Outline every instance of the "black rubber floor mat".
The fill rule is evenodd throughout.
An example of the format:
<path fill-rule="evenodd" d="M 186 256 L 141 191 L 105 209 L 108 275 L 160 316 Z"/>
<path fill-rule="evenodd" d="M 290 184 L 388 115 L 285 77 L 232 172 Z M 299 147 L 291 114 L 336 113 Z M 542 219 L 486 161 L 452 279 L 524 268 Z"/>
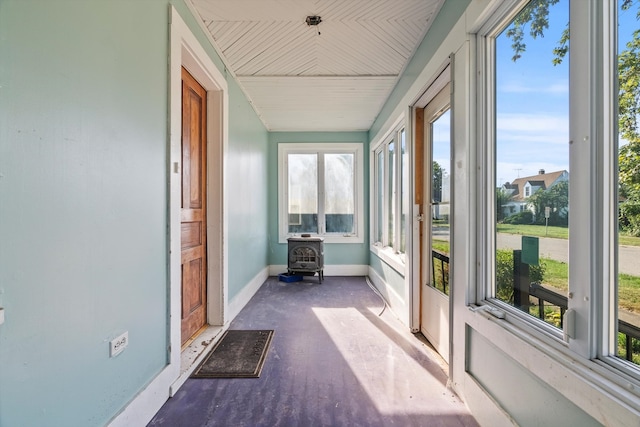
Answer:
<path fill-rule="evenodd" d="M 274 330 L 227 330 L 222 337 L 202 363 L 193 373 L 191 378 L 255 378 L 259 377 L 269 349 Z"/>

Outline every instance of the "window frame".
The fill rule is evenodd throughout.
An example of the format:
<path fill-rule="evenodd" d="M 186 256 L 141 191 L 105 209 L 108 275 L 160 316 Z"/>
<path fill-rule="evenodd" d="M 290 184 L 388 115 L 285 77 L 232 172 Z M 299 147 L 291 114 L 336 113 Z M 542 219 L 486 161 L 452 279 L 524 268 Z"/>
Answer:
<path fill-rule="evenodd" d="M 301 233 L 288 233 L 288 154 L 318 154 L 318 169 L 325 163 L 320 159 L 327 154 L 342 154 L 346 153 L 354 155 L 354 233 L 350 234 L 332 233 L 327 233 L 324 226 L 320 227 L 320 218 L 324 218 L 324 184 L 320 178 L 324 176 L 324 172 L 318 174 L 318 207 L 319 229 L 318 233 L 309 233 L 315 237 L 323 237 L 325 243 L 364 243 L 364 192 L 363 143 L 353 142 L 338 142 L 334 143 L 278 143 L 278 223 L 279 243 L 287 243 L 287 238 L 297 236 Z"/>
<path fill-rule="evenodd" d="M 403 233 L 405 244 L 408 242 L 407 229 L 410 223 L 409 199 L 410 193 L 410 175 L 409 136 L 403 114 L 376 143 L 372 144 L 370 152 L 371 160 L 371 200 L 370 204 L 373 208 L 370 213 L 370 233 L 371 251 L 397 271 L 404 274 L 407 258 L 407 246 L 404 252 L 400 251 Z M 392 192 L 395 199 L 393 216 L 395 220 L 393 224 L 393 242 L 389 242 L 389 234 L 387 230 L 390 213 L 388 207 L 390 181 L 391 179 L 388 172 L 388 163 L 389 145 L 393 141 L 396 146 L 394 161 L 394 175 L 395 187 Z M 382 197 L 383 217 L 381 223 L 383 228 L 382 233 L 382 241 L 378 241 L 379 229 L 379 216 L 378 207 L 380 202 L 378 198 L 380 194 L 379 164 L 378 155 L 383 152 L 382 162 L 384 166 L 383 172 L 384 176 L 382 182 Z M 407 219 L 403 230 L 402 223 L 403 206 L 408 211 L 404 212 Z M 404 137 L 405 147 L 405 154 L 402 156 L 401 145 Z M 407 156 L 407 162 L 403 165 L 403 156 Z M 403 171 L 405 175 L 403 181 Z"/>
<path fill-rule="evenodd" d="M 576 321 L 575 331 L 559 330 L 493 297 L 495 246 L 495 137 L 492 126 L 495 122 L 495 38 L 526 4 L 527 0 L 507 0 L 500 5 L 475 34 L 478 99 L 476 115 L 481 132 L 479 138 L 478 163 L 483 172 L 477 186 L 480 212 L 477 223 L 478 253 L 483 254 L 478 272 L 479 285 L 475 289 L 475 301 L 471 300 L 468 305 L 488 305 L 505 313 L 504 328 L 521 337 L 529 336 L 568 355 L 582 366 L 623 387 L 637 390 L 640 385 L 640 367 L 616 357 L 617 325 L 617 147 L 617 7 L 617 0 L 591 0 L 580 7 L 570 7 L 571 39 L 569 78 L 569 113 L 570 187 L 570 210 L 571 238 L 569 242 L 569 275 L 568 310 L 573 310 Z"/>
<path fill-rule="evenodd" d="M 477 33 L 477 64 L 479 77 L 478 86 L 479 97 L 477 113 L 478 129 L 482 129 L 480 148 L 478 150 L 478 160 L 483 172 L 477 188 L 481 213 L 478 217 L 478 251 L 482 260 L 478 270 L 479 284 L 476 289 L 476 305 L 489 305 L 506 314 L 505 320 L 522 329 L 536 331 L 545 339 L 549 338 L 554 342 L 564 344 L 562 331 L 494 297 L 494 283 L 496 275 L 495 264 L 496 244 L 495 240 L 496 220 L 496 193 L 494 189 L 496 185 L 496 140 L 493 131 L 496 122 L 495 101 L 496 76 L 495 64 L 495 40 L 529 1 L 527 0 L 507 0 L 501 4 Z M 520 204 L 520 212 L 525 211 L 525 204 Z"/>

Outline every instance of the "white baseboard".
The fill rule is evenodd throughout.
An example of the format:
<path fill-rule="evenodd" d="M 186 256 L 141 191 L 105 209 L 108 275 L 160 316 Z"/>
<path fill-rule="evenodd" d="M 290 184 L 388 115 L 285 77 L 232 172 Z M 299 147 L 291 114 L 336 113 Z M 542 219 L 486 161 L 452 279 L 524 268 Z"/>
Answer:
<path fill-rule="evenodd" d="M 258 273 L 228 304 L 228 318 L 230 323 L 239 313 L 264 283 L 268 277 L 270 272 L 270 267 L 266 267 Z"/>
<path fill-rule="evenodd" d="M 131 402 L 106 425 L 109 427 L 118 427 L 141 426 L 146 425 L 160 409 L 170 396 L 169 395 L 171 385 L 179 374 L 179 366 L 167 365 Z"/>
<path fill-rule="evenodd" d="M 279 274 L 286 273 L 287 271 L 287 266 L 285 265 L 270 265 L 269 268 L 269 276 L 278 276 Z"/>
<path fill-rule="evenodd" d="M 206 355 L 206 350 L 220 338 L 221 334 L 263 284 L 269 275 L 269 267 L 266 267 L 258 273 L 228 305 L 228 316 L 224 317 L 229 320 L 225 327 L 215 326 L 209 327 L 197 341 L 192 350 L 188 347 L 181 356 L 181 366 L 174 364 L 167 365 L 127 406 L 108 423 L 108 427 L 125 427 L 146 425 L 160 409 L 165 402 L 174 394 Z"/>
<path fill-rule="evenodd" d="M 323 272 L 325 276 L 367 276 L 369 269 L 369 265 L 325 265 Z M 275 276 L 287 272 L 287 265 L 269 265 L 269 276 Z"/>

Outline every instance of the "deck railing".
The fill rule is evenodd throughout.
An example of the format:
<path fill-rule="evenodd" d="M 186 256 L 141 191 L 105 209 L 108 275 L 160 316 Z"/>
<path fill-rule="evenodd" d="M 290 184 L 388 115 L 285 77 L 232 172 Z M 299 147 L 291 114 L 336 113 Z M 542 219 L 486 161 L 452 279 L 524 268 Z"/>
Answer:
<path fill-rule="evenodd" d="M 529 295 L 538 299 L 539 313 L 539 318 L 544 320 L 545 312 L 544 313 L 545 301 L 551 305 L 559 308 L 561 313 L 560 320 L 560 327 L 562 327 L 562 320 L 564 313 L 568 307 L 568 298 L 536 283 L 531 283 L 529 290 Z M 618 321 L 618 332 L 624 335 L 625 339 L 625 359 L 633 362 L 633 339 L 640 339 L 640 327 L 620 319 Z"/>
<path fill-rule="evenodd" d="M 446 295 L 448 295 L 449 273 L 449 256 L 446 254 L 432 249 L 432 263 L 431 261 L 432 271 L 433 287 L 439 289 Z M 440 268 L 435 268 L 438 266 Z"/>
<path fill-rule="evenodd" d="M 537 298 L 538 302 L 538 316 L 541 320 L 545 321 L 545 304 L 557 307 L 560 311 L 560 328 L 562 328 L 562 321 L 565 313 L 568 308 L 568 297 L 536 283 L 531 283 L 528 279 L 528 268 L 516 268 L 515 276 L 519 276 L 519 281 L 514 276 L 514 300 L 518 300 L 529 301 L 529 297 Z M 433 286 L 441 290 L 448 295 L 448 289 L 449 255 L 432 249 L 432 272 Z M 624 335 L 625 345 L 625 359 L 629 361 L 633 361 L 633 339 L 640 340 L 640 326 L 632 324 L 619 318 L 618 323 L 618 332 Z M 514 252 L 514 262 L 520 262 L 520 256 Z M 530 284 L 527 286 L 519 286 L 518 281 L 523 282 Z M 528 308 L 528 304 L 524 303 L 522 308 Z"/>

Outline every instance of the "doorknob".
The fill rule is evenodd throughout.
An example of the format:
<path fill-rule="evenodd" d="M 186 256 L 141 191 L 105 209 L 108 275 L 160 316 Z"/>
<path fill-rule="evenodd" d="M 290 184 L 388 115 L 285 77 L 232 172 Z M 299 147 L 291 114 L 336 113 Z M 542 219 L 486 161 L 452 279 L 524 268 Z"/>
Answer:
<path fill-rule="evenodd" d="M 420 214 L 416 216 L 416 220 L 420 222 L 424 221 L 424 215 L 422 214 Z"/>

